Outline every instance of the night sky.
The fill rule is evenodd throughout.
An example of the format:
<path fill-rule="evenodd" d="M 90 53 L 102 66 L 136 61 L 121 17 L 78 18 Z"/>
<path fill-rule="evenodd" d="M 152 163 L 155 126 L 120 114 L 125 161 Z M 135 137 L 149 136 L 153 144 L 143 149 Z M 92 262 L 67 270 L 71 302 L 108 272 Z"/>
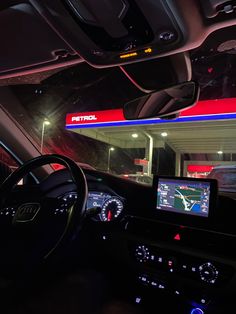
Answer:
<path fill-rule="evenodd" d="M 42 121 L 46 118 L 52 122 L 51 126 L 46 129 L 44 153 L 57 153 L 66 155 L 77 161 L 89 164 L 101 170 L 106 170 L 108 145 L 65 130 L 65 117 L 67 113 L 99 110 L 115 108 L 121 108 L 127 102 L 142 95 L 123 74 L 119 68 L 95 69 L 84 63 L 77 66 L 67 68 L 59 72 L 44 75 L 43 79 L 36 75 L 30 78 L 24 78 L 8 82 L 14 84 L 11 88 L 12 91 L 26 110 L 26 114 L 16 117 L 39 144 L 42 127 Z M 191 57 L 193 68 L 193 78 L 200 83 L 201 91 L 201 99 L 210 99 L 236 97 L 236 49 L 220 53 L 222 40 L 230 40 L 235 37 L 235 28 L 231 28 L 226 31 L 219 31 L 218 36 L 212 35 L 203 46 L 191 53 Z M 112 156 L 111 165 L 111 170 L 117 173 L 124 173 L 140 171 L 138 167 L 133 165 L 133 158 L 144 158 L 144 150 L 139 149 L 131 150 L 116 149 Z M 160 156 L 166 153 L 171 158 L 171 153 L 159 151 Z M 154 160 L 158 153 L 156 149 L 154 155 Z"/>

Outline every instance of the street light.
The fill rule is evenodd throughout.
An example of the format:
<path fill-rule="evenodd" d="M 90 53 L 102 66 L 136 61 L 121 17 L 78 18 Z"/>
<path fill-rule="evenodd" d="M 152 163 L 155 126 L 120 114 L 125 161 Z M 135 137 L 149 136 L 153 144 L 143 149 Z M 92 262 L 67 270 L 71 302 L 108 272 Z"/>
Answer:
<path fill-rule="evenodd" d="M 111 151 L 114 151 L 116 149 L 114 147 L 110 147 L 108 151 L 108 165 L 107 170 L 109 173 L 110 169 L 110 163 Z"/>
<path fill-rule="evenodd" d="M 41 142 L 40 149 L 41 155 L 43 152 L 43 144 L 44 140 L 45 126 L 49 126 L 51 124 L 50 121 L 49 122 L 46 118 L 43 122 L 42 127 Z"/>
<path fill-rule="evenodd" d="M 163 137 L 167 137 L 168 135 L 168 133 L 166 132 L 162 132 L 161 135 Z"/>

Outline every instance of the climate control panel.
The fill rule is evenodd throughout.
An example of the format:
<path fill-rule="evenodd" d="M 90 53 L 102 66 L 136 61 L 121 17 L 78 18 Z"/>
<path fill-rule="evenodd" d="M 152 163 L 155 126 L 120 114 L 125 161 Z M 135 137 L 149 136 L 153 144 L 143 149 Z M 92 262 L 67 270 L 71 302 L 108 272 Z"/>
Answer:
<path fill-rule="evenodd" d="M 150 253 L 148 247 L 147 247 L 143 245 L 139 245 L 139 247 L 138 245 L 135 251 L 135 254 L 137 261 L 141 263 L 146 262 L 150 259 Z"/>
<path fill-rule="evenodd" d="M 174 275 L 178 275 L 182 278 L 191 279 L 202 283 L 203 284 L 211 286 L 212 285 L 218 285 L 222 284 L 226 280 L 230 279 L 233 274 L 233 269 L 231 266 L 222 264 L 214 261 L 202 259 L 202 258 L 195 257 L 177 252 L 174 253 L 160 248 L 143 244 L 138 244 L 131 247 L 132 256 L 138 264 L 147 266 L 149 268 L 159 272 L 166 273 L 170 274 L 170 276 Z"/>

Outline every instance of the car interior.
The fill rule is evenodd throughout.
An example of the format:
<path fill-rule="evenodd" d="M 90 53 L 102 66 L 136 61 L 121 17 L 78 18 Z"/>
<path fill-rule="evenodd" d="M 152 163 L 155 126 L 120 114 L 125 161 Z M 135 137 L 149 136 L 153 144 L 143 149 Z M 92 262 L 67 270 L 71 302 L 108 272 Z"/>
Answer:
<path fill-rule="evenodd" d="M 0 130 L 0 270 L 1 312 L 8 314 L 198 314 L 219 314 L 234 313 L 236 292 L 236 171 L 236 0 L 0 0 Z"/>

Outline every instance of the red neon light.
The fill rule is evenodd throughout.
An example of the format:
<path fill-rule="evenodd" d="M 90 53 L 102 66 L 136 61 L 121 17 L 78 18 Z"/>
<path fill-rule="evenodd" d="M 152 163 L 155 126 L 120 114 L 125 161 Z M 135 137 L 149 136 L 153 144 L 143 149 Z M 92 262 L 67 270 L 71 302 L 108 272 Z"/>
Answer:
<path fill-rule="evenodd" d="M 190 172 L 198 172 L 200 173 L 203 172 L 201 173 L 206 172 L 211 172 L 211 171 L 213 168 L 213 166 L 209 165 L 188 165 L 187 167 L 187 171 Z"/>

